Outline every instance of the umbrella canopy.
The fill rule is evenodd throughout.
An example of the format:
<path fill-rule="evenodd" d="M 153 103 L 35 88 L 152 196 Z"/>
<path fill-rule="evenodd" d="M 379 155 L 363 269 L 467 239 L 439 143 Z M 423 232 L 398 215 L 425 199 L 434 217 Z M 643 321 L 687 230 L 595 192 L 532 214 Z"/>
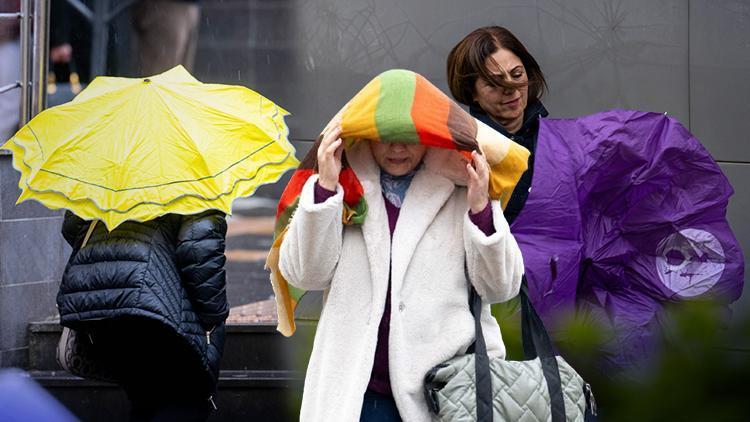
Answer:
<path fill-rule="evenodd" d="M 17 202 L 33 199 L 52 209 L 66 208 L 85 219 L 102 220 L 110 231 L 126 220 L 146 221 L 168 213 L 191 214 L 214 208 L 230 214 L 233 198 L 252 194 L 260 185 L 276 181 L 285 171 L 298 166 L 283 118 L 289 113 L 257 93 L 244 87 L 201 83 L 179 66 L 161 74 L 148 78 L 99 77 L 69 103 L 43 111 L 1 147 L 13 151 L 13 166 L 22 173 L 18 186 L 23 190 Z"/>
<path fill-rule="evenodd" d="M 634 111 L 615 110 L 575 119 L 541 119 L 533 180 L 527 203 L 511 227 L 523 254 L 532 301 L 548 325 L 553 327 L 561 314 L 577 308 L 610 329 L 614 340 L 607 349 L 609 362 L 618 367 L 632 366 L 653 350 L 661 330 L 663 309 L 666 304 L 692 300 L 708 300 L 728 305 L 740 297 L 744 281 L 743 255 L 726 219 L 727 204 L 733 190 L 720 168 L 701 144 L 677 120 L 662 114 Z"/>

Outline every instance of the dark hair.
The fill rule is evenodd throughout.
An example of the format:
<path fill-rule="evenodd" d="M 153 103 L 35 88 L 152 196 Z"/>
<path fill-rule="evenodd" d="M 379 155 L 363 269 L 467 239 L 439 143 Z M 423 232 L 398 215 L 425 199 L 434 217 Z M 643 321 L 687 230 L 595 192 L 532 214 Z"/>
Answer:
<path fill-rule="evenodd" d="M 537 62 L 520 41 L 508 29 L 497 26 L 490 26 L 476 29 L 459 42 L 449 53 L 447 61 L 447 75 L 449 88 L 453 96 L 457 101 L 466 105 L 474 105 L 475 83 L 478 78 L 482 78 L 492 85 L 512 88 L 516 88 L 526 85 L 511 82 L 489 72 L 485 64 L 487 59 L 493 60 L 490 56 L 503 47 L 519 57 L 528 74 L 529 104 L 539 101 L 547 89 L 546 80 Z"/>

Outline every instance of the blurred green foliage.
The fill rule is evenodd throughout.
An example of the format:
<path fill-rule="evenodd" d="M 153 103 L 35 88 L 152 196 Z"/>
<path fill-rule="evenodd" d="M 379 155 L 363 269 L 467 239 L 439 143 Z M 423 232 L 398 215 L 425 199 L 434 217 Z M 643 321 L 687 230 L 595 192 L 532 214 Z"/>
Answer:
<path fill-rule="evenodd" d="M 683 302 L 669 307 L 658 317 L 663 330 L 658 354 L 644 357 L 643 363 L 636 368 L 618 369 L 606 367 L 605 345 L 612 335 L 585 314 L 563 319 L 554 331 L 553 340 L 563 356 L 592 386 L 602 421 L 750 421 L 750 318 L 733 320 L 730 330 L 726 326 L 727 307 L 703 302 Z M 508 359 L 517 360 L 524 359 L 521 338 L 519 303 L 515 300 L 507 303 L 493 306 L 493 315 L 498 319 L 506 346 Z"/>

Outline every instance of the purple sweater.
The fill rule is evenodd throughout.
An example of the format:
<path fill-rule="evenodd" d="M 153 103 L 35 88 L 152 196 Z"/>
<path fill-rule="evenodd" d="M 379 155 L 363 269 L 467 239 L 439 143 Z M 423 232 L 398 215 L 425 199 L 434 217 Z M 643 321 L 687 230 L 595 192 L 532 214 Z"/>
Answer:
<path fill-rule="evenodd" d="M 373 366 L 368 389 L 386 395 L 392 395 L 389 374 L 388 348 L 391 307 L 391 277 L 389 272 L 389 279 L 385 305 L 378 332 L 378 337 Z M 489 236 L 495 233 L 491 207 L 488 203 L 484 210 L 476 214 L 469 213 L 470 219 L 485 235 Z M 401 210 L 384 197 L 391 237 L 392 236 Z M 316 182 L 315 189 L 315 203 L 322 203 L 335 194 L 335 191 L 330 191 L 320 186 Z"/>

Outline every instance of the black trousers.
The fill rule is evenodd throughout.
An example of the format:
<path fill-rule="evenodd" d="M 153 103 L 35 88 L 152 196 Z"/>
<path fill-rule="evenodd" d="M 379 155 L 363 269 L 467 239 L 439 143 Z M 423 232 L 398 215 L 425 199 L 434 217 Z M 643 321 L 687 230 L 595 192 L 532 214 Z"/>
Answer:
<path fill-rule="evenodd" d="M 197 355 L 186 342 L 168 328 L 155 321 L 133 318 L 98 322 L 90 332 L 96 352 L 119 380 L 131 403 L 131 421 L 204 421 L 208 418 L 211 407 L 209 400 L 208 375 L 202 367 Z"/>
<path fill-rule="evenodd" d="M 171 421 L 200 422 L 204 421 L 209 417 L 210 408 L 198 398 L 195 402 L 185 399 L 174 401 L 161 401 L 155 402 L 147 401 L 131 400 L 131 406 L 130 422 L 136 422 L 148 421 L 159 422 L 173 422 Z"/>

